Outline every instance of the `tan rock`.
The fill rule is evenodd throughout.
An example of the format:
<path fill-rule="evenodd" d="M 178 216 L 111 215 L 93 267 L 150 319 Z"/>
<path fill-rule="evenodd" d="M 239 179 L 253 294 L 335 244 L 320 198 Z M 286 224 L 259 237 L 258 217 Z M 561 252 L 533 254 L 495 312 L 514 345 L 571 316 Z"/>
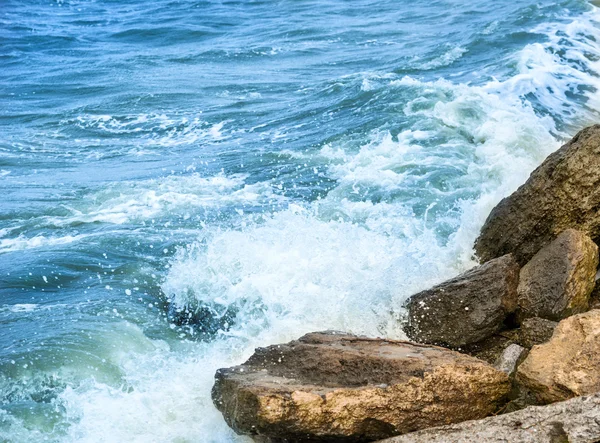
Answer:
<path fill-rule="evenodd" d="M 600 324 L 600 310 L 593 310 L 586 313 L 573 316 L 561 321 L 556 328 L 552 337 L 548 342 L 533 347 L 525 360 L 518 368 L 516 378 L 519 384 L 532 391 L 540 403 L 548 403 L 567 399 L 600 391 Z"/>
<path fill-rule="evenodd" d="M 423 343 L 429 343 L 457 348 L 486 339 L 501 329 L 508 314 L 515 310 L 516 306 L 519 266 L 511 255 L 506 255 L 470 270 L 446 282 L 412 296 L 406 304 L 408 320 L 405 330 L 410 339 Z"/>
<path fill-rule="evenodd" d="M 571 315 L 584 312 L 588 309 L 590 295 L 595 286 L 595 278 L 598 265 L 598 246 L 586 235 L 571 228 L 562 233 L 553 241 L 544 247 L 521 269 L 518 290 L 518 315 L 520 319 L 538 317 L 554 320 L 560 320 Z"/>
<path fill-rule="evenodd" d="M 580 397 L 567 401 L 545 406 L 534 406 L 515 412 L 479 420 L 468 421 L 450 426 L 437 427 L 384 440 L 379 443 L 596 443 L 600 441 L 600 393 L 586 397 Z"/>
<path fill-rule="evenodd" d="M 476 253 L 483 262 L 512 252 L 520 264 L 524 265 L 543 247 L 548 244 L 562 232 L 570 228 L 578 229 L 597 241 L 600 237 L 600 147 L 600 124 L 582 130 L 569 142 L 548 157 L 531 175 L 527 182 L 510 196 L 504 199 L 493 209 L 485 223 L 475 245 Z"/>
<path fill-rule="evenodd" d="M 298 340 L 285 344 L 261 348 L 243 365 L 217 371 L 212 400 L 235 432 L 263 439 L 298 441 L 371 441 L 428 427 L 484 417 L 496 411 L 503 402 L 510 389 L 507 375 L 477 359 L 441 348 L 389 340 L 367 338 L 330 332 L 308 334 Z"/>

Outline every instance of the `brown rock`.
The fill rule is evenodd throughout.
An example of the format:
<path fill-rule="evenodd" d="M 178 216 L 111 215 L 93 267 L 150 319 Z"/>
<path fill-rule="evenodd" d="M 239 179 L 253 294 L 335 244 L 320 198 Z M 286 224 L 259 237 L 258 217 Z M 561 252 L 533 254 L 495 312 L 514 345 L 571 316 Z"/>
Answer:
<path fill-rule="evenodd" d="M 409 338 L 418 342 L 445 345 L 456 348 L 483 340 L 500 330 L 507 315 L 515 310 L 519 268 L 512 255 L 506 255 L 470 270 L 446 282 L 412 296 L 407 302 L 408 320 L 405 330 Z"/>
<path fill-rule="evenodd" d="M 544 343 L 550 339 L 558 323 L 553 321 L 536 317 L 523 320 L 519 332 L 519 343 L 526 348 L 530 348 L 536 345 Z"/>
<path fill-rule="evenodd" d="M 531 175 L 527 182 L 510 196 L 502 200 L 490 213 L 475 244 L 476 253 L 483 262 L 512 252 L 520 264 L 524 265 L 542 248 L 568 228 L 575 228 L 587 234 L 594 240 L 600 239 L 600 152 L 600 124 L 583 129 L 569 142 L 548 157 Z"/>
<path fill-rule="evenodd" d="M 560 320 L 571 315 L 584 312 L 588 309 L 590 294 L 594 288 L 596 271 L 598 266 L 598 246 L 586 235 L 573 229 L 569 229 L 560 234 L 555 240 L 541 249 L 521 270 L 518 289 L 518 317 L 522 319 L 532 317 L 540 317 L 552 320 Z"/>
<path fill-rule="evenodd" d="M 582 397 L 546 406 L 535 406 L 508 414 L 491 417 L 481 420 L 469 421 L 449 426 L 437 427 L 384 440 L 379 443 L 477 443 L 481 442 L 490 443 L 596 443 L 600 441 L 600 393 L 586 397 Z"/>
<path fill-rule="evenodd" d="M 516 378 L 519 384 L 532 391 L 540 403 L 548 403 L 567 399 L 600 391 L 600 321 L 600 310 L 595 310 L 570 317 L 559 323 L 550 341 L 533 347 L 525 360 L 518 368 Z"/>
<path fill-rule="evenodd" d="M 371 441 L 432 426 L 485 417 L 498 409 L 510 389 L 508 377 L 482 361 L 446 349 L 390 340 L 374 339 L 332 332 L 308 334 L 298 340 L 285 344 L 261 348 L 243 365 L 217 371 L 212 400 L 235 432 L 263 439 L 302 441 Z"/>

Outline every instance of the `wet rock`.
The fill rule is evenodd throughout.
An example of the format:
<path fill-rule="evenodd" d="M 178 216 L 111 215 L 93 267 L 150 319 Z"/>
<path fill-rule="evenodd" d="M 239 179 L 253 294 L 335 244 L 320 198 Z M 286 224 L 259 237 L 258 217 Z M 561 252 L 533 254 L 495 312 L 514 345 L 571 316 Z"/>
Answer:
<path fill-rule="evenodd" d="M 595 125 L 579 132 L 573 139 L 547 158 L 531 175 L 527 182 L 511 195 L 503 200 L 493 209 L 484 225 L 475 245 L 476 254 L 485 262 L 512 252 L 520 264 L 524 265 L 543 247 L 548 244 L 566 229 L 573 228 L 584 232 L 594 240 L 600 239 L 600 152 L 600 125 Z"/>
<path fill-rule="evenodd" d="M 576 315 L 561 321 L 556 328 L 552 337 L 548 342 L 533 347 L 524 362 L 518 366 L 516 379 L 518 383 L 531 391 L 540 403 L 549 403 L 563 400 L 600 391 L 600 332 L 600 310 L 595 310 Z"/>
<path fill-rule="evenodd" d="M 511 331 L 502 331 L 482 341 L 475 343 L 456 349 L 459 352 L 467 354 L 485 361 L 493 365 L 508 346 L 517 343 L 515 334 Z"/>
<path fill-rule="evenodd" d="M 495 362 L 494 367 L 498 370 L 503 372 L 510 376 L 514 373 L 521 357 L 526 350 L 523 347 L 516 344 L 511 344 L 505 349 Z"/>
<path fill-rule="evenodd" d="M 544 343 L 550 339 L 558 323 L 557 322 L 537 317 L 536 317 L 526 319 L 523 321 L 519 330 L 519 341 L 521 345 L 527 348 L 530 348 L 536 345 Z"/>
<path fill-rule="evenodd" d="M 300 442 L 371 441 L 428 427 L 484 417 L 496 411 L 503 403 L 511 386 L 506 375 L 480 360 L 445 349 L 399 341 L 366 338 L 340 333 L 310 333 L 290 343 L 261 348 L 243 365 L 217 371 L 212 400 L 235 432 L 263 440 Z"/>
<path fill-rule="evenodd" d="M 455 425 L 432 428 L 379 442 L 381 443 L 471 443 L 475 442 L 498 443 L 591 443 L 600 441 L 600 394 L 596 394 L 546 406 L 534 406 L 515 412 L 479 420 L 469 421 Z"/>
<path fill-rule="evenodd" d="M 457 348 L 486 339 L 501 329 L 507 316 L 516 309 L 517 291 L 519 268 L 512 255 L 506 255 L 470 270 L 446 282 L 412 296 L 406 303 L 408 322 L 404 330 L 411 339 L 419 342 L 437 344 Z"/>
<path fill-rule="evenodd" d="M 518 290 L 518 317 L 522 319 L 532 317 L 540 317 L 552 320 L 559 320 L 574 314 L 584 312 L 588 309 L 590 295 L 595 285 L 595 277 L 598 264 L 598 246 L 586 235 L 573 229 L 569 229 L 560 234 L 554 241 L 544 247 L 521 269 Z"/>

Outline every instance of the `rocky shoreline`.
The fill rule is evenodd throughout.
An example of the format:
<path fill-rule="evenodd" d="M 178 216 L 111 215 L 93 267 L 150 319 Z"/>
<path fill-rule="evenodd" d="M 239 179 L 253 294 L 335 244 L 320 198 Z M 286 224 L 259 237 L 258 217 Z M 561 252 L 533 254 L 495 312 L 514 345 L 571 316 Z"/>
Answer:
<path fill-rule="evenodd" d="M 310 333 L 290 343 L 259 348 L 244 365 L 218 370 L 212 394 L 214 403 L 233 430 L 263 442 L 364 442 L 384 440 L 390 443 L 491 441 L 506 442 L 600 442 L 600 308 L 600 285 L 597 281 L 600 237 L 600 124 L 584 129 L 544 161 L 518 190 L 500 202 L 488 217 L 474 246 L 480 265 L 452 279 L 410 297 L 405 306 L 407 314 L 404 329 L 411 342 L 362 337 L 334 331 Z"/>

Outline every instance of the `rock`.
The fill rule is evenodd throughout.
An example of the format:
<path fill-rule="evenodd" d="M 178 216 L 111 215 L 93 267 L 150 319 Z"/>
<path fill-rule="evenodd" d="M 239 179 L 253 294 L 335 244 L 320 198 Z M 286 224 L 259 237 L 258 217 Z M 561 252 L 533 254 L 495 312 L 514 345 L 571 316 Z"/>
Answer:
<path fill-rule="evenodd" d="M 558 323 L 553 321 L 537 317 L 533 317 L 524 320 L 521 325 L 519 332 L 519 341 L 521 345 L 527 348 L 531 348 L 535 345 L 542 344 L 550 339 Z"/>
<path fill-rule="evenodd" d="M 546 406 L 534 406 L 515 412 L 479 420 L 475 420 L 449 426 L 437 427 L 384 440 L 378 443 L 471 443 L 475 442 L 500 443 L 591 443 L 600 441 L 600 394 L 596 394 Z"/>
<path fill-rule="evenodd" d="M 509 376 L 513 375 L 514 372 L 521 357 L 526 350 L 523 347 L 516 344 L 510 344 L 498 358 L 495 363 L 494 366 L 496 369 L 505 373 Z"/>
<path fill-rule="evenodd" d="M 548 342 L 533 347 L 524 362 L 518 367 L 516 379 L 519 384 L 532 391 L 540 403 L 549 403 L 563 400 L 600 391 L 600 332 L 600 310 L 595 310 L 576 315 L 561 321 L 556 328 L 552 337 Z"/>
<path fill-rule="evenodd" d="M 405 330 L 410 339 L 420 342 L 436 344 L 457 348 L 483 340 L 500 330 L 507 315 L 516 309 L 517 291 L 519 267 L 511 255 L 507 255 L 470 270 L 446 282 L 412 296 L 406 304 L 408 321 Z"/>
<path fill-rule="evenodd" d="M 560 320 L 571 315 L 584 312 L 588 309 L 590 295 L 595 286 L 595 277 L 598 264 L 598 246 L 586 235 L 573 229 L 569 229 L 560 234 L 554 241 L 544 247 L 521 269 L 518 288 L 518 318 L 540 317 L 552 320 Z"/>
<path fill-rule="evenodd" d="M 594 288 L 591 293 L 590 296 L 589 309 L 599 309 L 600 307 L 600 271 L 598 271 L 596 275 L 595 284 Z"/>
<path fill-rule="evenodd" d="M 428 427 L 484 417 L 496 411 L 502 404 L 510 389 L 509 377 L 480 360 L 445 349 L 399 341 L 359 337 L 342 333 L 310 333 L 291 343 L 261 348 L 243 365 L 217 371 L 212 394 L 215 405 L 223 414 L 226 421 L 236 432 L 267 441 L 287 440 L 297 442 L 371 441 Z"/>
<path fill-rule="evenodd" d="M 543 247 L 548 244 L 562 232 L 570 228 L 577 229 L 587 234 L 594 240 L 600 240 L 600 151 L 600 124 L 581 130 L 573 139 L 551 155 L 532 173 L 527 182 L 511 195 L 500 202 L 489 215 L 475 244 L 475 250 L 482 263 L 512 252 L 520 264 L 524 265 Z"/>
<path fill-rule="evenodd" d="M 485 361 L 493 365 L 501 355 L 505 349 L 516 342 L 513 331 L 501 331 L 479 342 L 468 345 L 457 349 L 459 352 L 464 353 Z"/>

